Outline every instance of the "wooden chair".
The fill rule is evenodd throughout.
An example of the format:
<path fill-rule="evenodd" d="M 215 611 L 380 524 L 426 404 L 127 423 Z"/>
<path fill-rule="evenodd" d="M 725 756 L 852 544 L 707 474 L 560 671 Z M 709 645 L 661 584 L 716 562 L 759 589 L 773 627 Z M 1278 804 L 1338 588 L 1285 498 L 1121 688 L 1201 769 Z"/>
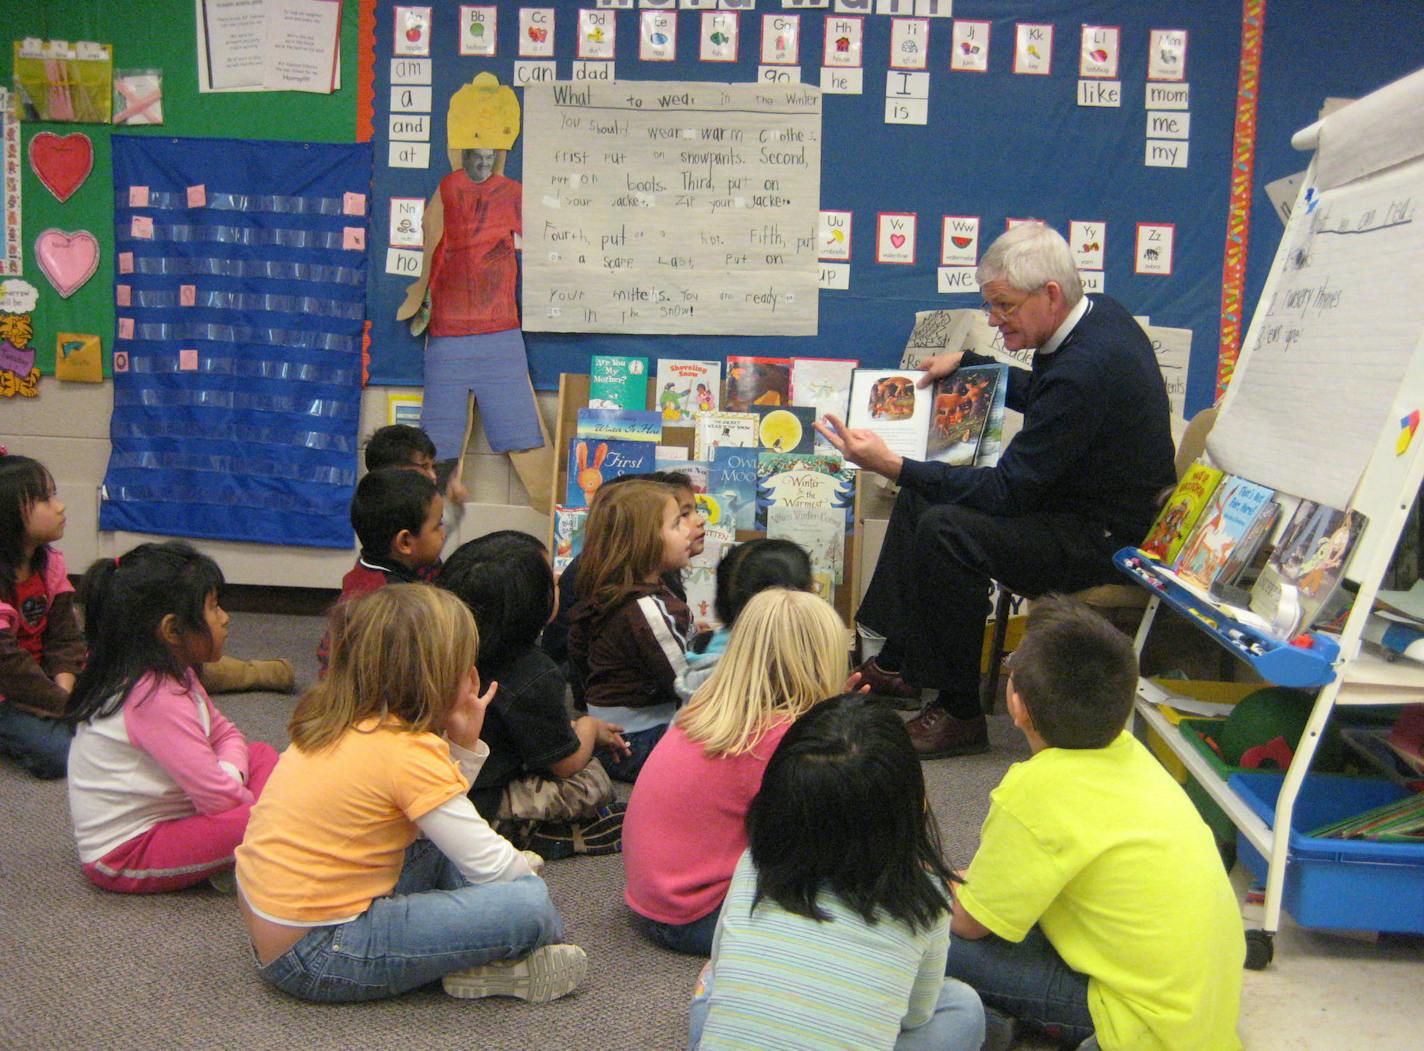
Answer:
<path fill-rule="evenodd" d="M 1013 597 L 1013 593 L 1001 587 L 995 605 L 995 620 L 986 679 L 981 687 L 981 706 L 986 715 L 993 711 L 998 693 L 1005 654 L 1005 642 Z M 1147 590 L 1135 584 L 1102 584 L 1074 593 L 1073 597 L 1112 618 L 1115 611 L 1137 611 L 1139 620 L 1151 596 Z M 1185 428 L 1174 459 L 1175 474 L 1180 481 L 1189 466 L 1203 454 L 1207 437 L 1216 419 L 1217 408 L 1213 406 L 1196 414 Z"/>

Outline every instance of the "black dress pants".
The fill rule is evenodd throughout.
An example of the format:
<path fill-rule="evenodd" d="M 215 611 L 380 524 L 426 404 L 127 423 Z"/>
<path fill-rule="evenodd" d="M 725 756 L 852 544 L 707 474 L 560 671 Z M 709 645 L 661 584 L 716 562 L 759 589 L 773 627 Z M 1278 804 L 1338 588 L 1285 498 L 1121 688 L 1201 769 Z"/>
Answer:
<path fill-rule="evenodd" d="M 985 621 L 990 610 L 990 581 L 996 581 L 1017 594 L 1033 597 L 1052 592 L 1073 592 L 1119 579 L 1110 556 L 1120 546 L 1101 525 L 1074 513 L 1047 513 L 1002 517 L 952 504 L 932 504 L 906 487 L 897 497 L 877 565 L 856 617 L 858 622 L 881 634 L 904 653 L 903 674 L 908 683 L 922 689 L 937 689 L 954 702 L 977 703 Z"/>

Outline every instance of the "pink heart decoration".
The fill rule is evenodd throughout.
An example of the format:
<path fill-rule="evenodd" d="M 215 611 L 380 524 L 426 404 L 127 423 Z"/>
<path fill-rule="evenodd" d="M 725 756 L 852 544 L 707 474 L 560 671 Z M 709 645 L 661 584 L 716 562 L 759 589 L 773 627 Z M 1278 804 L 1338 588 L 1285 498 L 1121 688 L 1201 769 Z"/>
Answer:
<path fill-rule="evenodd" d="M 35 256 L 40 269 L 61 297 L 68 298 L 91 278 L 97 269 L 100 255 L 98 242 L 89 231 L 67 232 L 52 228 L 40 233 L 35 242 Z"/>
<path fill-rule="evenodd" d="M 36 134 L 31 141 L 29 153 L 30 165 L 42 183 L 61 202 L 66 201 L 85 181 L 92 170 L 93 160 L 92 142 L 87 135 L 77 132 L 62 136 L 47 131 Z"/>
<path fill-rule="evenodd" d="M 897 249 L 902 248 L 907 240 L 904 234 L 892 234 L 890 237 L 890 241 L 893 247 Z"/>

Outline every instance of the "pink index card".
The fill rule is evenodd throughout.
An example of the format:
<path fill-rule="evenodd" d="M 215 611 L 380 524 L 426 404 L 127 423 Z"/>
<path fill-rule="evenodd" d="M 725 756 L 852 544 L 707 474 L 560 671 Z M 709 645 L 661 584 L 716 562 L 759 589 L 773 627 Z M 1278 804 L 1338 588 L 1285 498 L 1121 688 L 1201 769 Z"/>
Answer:
<path fill-rule="evenodd" d="M 187 204 L 189 208 L 198 208 L 205 207 L 207 202 L 205 186 L 200 184 L 187 187 Z"/>
<path fill-rule="evenodd" d="M 180 306 L 187 307 L 195 306 L 196 298 L 196 286 L 191 284 L 185 284 L 180 286 Z"/>
<path fill-rule="evenodd" d="M 125 373 L 129 371 L 129 356 L 127 352 L 121 351 L 114 351 L 112 359 L 112 368 L 114 373 Z"/>
<path fill-rule="evenodd" d="M 134 336 L 134 319 L 126 317 L 121 317 L 117 319 L 118 335 L 119 339 L 132 339 Z"/>
<path fill-rule="evenodd" d="M 365 232 L 363 228 L 357 227 L 346 227 L 343 231 L 343 250 L 363 250 Z"/>
<path fill-rule="evenodd" d="M 145 185 L 135 185 L 129 187 L 129 208 L 149 207 L 149 188 Z"/>
<path fill-rule="evenodd" d="M 129 274 L 133 272 L 134 268 L 134 257 L 132 252 L 122 252 L 118 254 L 118 272 L 121 274 Z"/>
<path fill-rule="evenodd" d="M 198 351 L 195 349 L 181 349 L 179 353 L 179 367 L 180 371 L 197 371 L 198 367 Z"/>
<path fill-rule="evenodd" d="M 153 218 L 146 216 L 133 216 L 131 224 L 131 237 L 138 239 L 153 239 Z"/>
<path fill-rule="evenodd" d="M 364 215 L 366 208 L 366 196 L 360 193 L 346 192 L 343 199 L 343 213 L 347 215 Z"/>
<path fill-rule="evenodd" d="M 120 284 L 116 286 L 116 305 L 125 307 L 131 306 L 132 298 L 130 285 Z"/>

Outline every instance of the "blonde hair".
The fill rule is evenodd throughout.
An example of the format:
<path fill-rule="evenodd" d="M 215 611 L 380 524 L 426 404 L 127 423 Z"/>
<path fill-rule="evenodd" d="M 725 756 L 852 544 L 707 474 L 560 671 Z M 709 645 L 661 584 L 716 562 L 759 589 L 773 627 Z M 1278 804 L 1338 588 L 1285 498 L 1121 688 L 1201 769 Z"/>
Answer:
<path fill-rule="evenodd" d="M 741 611 L 732 630 L 727 650 L 708 679 L 674 719 L 690 740 L 701 743 L 708 757 L 733 756 L 752 751 L 771 722 L 781 718 L 795 719 L 818 702 L 842 691 L 848 666 L 845 628 L 828 602 L 812 593 L 772 587 L 754 596 Z"/>
<path fill-rule="evenodd" d="M 676 495 L 671 487 L 655 481 L 633 480 L 606 487 L 596 494 L 589 513 L 576 588 L 579 599 L 591 600 L 597 607 L 607 607 L 617 603 L 635 588 L 663 572 L 664 546 L 662 536 L 662 518 L 670 500 L 676 504 Z"/>
<path fill-rule="evenodd" d="M 389 585 L 334 610 L 331 619 L 332 648 L 328 675 L 308 690 L 297 705 L 288 728 L 293 745 L 303 752 L 315 752 L 333 744 L 349 729 L 365 719 L 398 720 L 410 732 L 440 732 L 465 679 L 476 662 L 478 636 L 475 622 L 467 607 L 452 594 L 423 583 Z"/>

